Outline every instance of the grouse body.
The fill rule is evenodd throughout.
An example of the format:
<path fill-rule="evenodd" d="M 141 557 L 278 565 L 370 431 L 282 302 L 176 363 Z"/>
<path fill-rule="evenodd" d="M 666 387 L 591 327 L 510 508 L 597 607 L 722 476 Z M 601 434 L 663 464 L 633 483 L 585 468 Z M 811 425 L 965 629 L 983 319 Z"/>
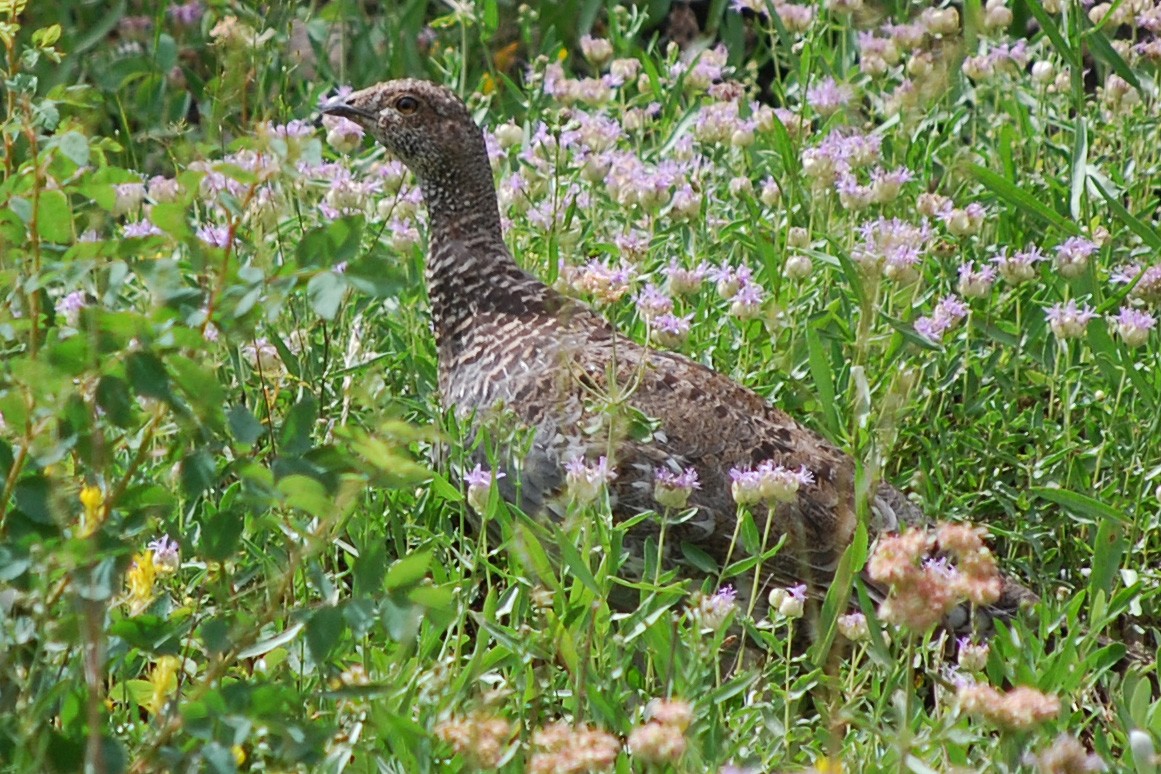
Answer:
<path fill-rule="evenodd" d="M 735 545 L 737 506 L 731 493 L 730 469 L 749 469 L 769 461 L 788 470 L 808 470 L 813 481 L 802 485 L 792 500 L 755 516 L 759 531 L 785 542 L 773 559 L 763 564 L 760 590 L 805 583 L 814 594 L 823 593 L 857 528 L 853 458 L 747 388 L 682 355 L 645 347 L 622 335 L 588 306 L 561 294 L 519 268 L 503 240 L 494 182 L 482 132 L 463 103 L 451 90 L 425 81 L 404 79 L 365 88 L 323 110 L 357 122 L 415 173 L 430 215 L 430 251 L 426 273 L 438 350 L 440 395 L 445 404 L 480 418 L 500 407 L 533 434 L 531 445 L 498 482 L 503 495 L 529 513 L 559 513 L 568 461 L 608 455 L 618 474 L 609 484 L 610 501 L 617 518 L 663 509 L 654 499 L 656 470 L 695 470 L 700 483 L 687 502 L 697 513 L 666 532 L 667 559 L 678 561 L 682 541 L 696 546 L 719 562 L 742 557 Z M 872 494 L 872 533 L 923 523 L 923 514 L 894 487 L 884 482 Z M 651 421 L 650 437 L 637 440 L 617 428 L 617 412 L 631 411 Z M 640 543 L 656 523 L 647 520 L 630 532 L 630 541 Z M 1020 597 L 1013 583 L 1005 594 Z"/>

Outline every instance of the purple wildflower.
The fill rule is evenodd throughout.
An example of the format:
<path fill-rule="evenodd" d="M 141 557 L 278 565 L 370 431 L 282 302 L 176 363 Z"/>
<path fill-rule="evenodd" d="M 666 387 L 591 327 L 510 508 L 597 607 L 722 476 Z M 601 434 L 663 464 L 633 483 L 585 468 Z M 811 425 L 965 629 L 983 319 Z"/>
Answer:
<path fill-rule="evenodd" d="M 1077 338 L 1084 335 L 1088 322 L 1097 316 L 1094 310 L 1090 307 L 1078 307 L 1076 300 L 1070 300 L 1066 303 L 1058 303 L 1045 310 L 1045 315 L 1055 335 L 1060 339 Z"/>
<path fill-rule="evenodd" d="M 149 543 L 147 547 L 152 553 L 153 563 L 159 575 L 168 575 L 177 571 L 180 566 L 179 552 L 180 548 L 177 542 L 170 539 L 168 535 L 163 535 L 162 537 Z"/>
<path fill-rule="evenodd" d="M 653 496 L 657 503 L 666 508 L 678 509 L 685 508 L 693 491 L 701 488 L 696 469 L 692 467 L 684 468 L 680 473 L 675 473 L 667 468 L 656 468 L 655 475 Z"/>
<path fill-rule="evenodd" d="M 609 468 L 606 456 L 600 456 L 597 462 L 591 466 L 586 463 L 583 457 L 575 457 L 565 463 L 566 481 L 570 495 L 574 501 L 581 505 L 585 505 L 596 500 L 604 486 L 616 478 L 616 473 Z"/>
<path fill-rule="evenodd" d="M 78 325 L 81 311 L 87 306 L 85 293 L 79 290 L 70 293 L 58 300 L 55 306 L 55 312 L 59 315 L 63 316 L 69 326 L 74 327 Z"/>
<path fill-rule="evenodd" d="M 1137 347 L 1143 345 L 1148 339 L 1151 330 L 1156 326 L 1157 320 L 1151 313 L 1126 306 L 1121 308 L 1118 315 L 1112 319 L 1118 333 L 1126 344 L 1130 347 Z"/>
<path fill-rule="evenodd" d="M 1091 256 L 1100 249 L 1095 243 L 1088 239 L 1074 236 L 1069 238 L 1057 246 L 1055 253 L 1055 265 L 1062 276 L 1074 278 L 1083 274 Z"/>

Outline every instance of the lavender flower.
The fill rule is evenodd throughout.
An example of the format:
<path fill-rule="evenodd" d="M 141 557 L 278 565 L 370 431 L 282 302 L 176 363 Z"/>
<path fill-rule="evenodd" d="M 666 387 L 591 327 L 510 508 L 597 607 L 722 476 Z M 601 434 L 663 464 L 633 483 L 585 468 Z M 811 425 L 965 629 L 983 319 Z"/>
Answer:
<path fill-rule="evenodd" d="M 199 226 L 195 233 L 196 237 L 204 243 L 210 246 L 225 249 L 230 243 L 230 232 L 227 227 L 207 224 Z"/>
<path fill-rule="evenodd" d="M 758 471 L 747 469 L 731 468 L 729 474 L 731 481 L 731 491 L 733 498 L 738 505 L 751 505 L 760 502 L 762 498 L 761 491 L 762 476 Z"/>
<path fill-rule="evenodd" d="M 132 182 L 114 185 L 115 198 L 112 212 L 113 216 L 121 216 L 134 211 L 141 205 L 145 198 L 146 192 L 145 184 L 140 182 Z"/>
<path fill-rule="evenodd" d="M 737 607 L 737 593 L 733 586 L 728 584 L 719 588 L 713 595 L 701 597 L 694 611 L 695 618 L 701 627 L 716 630 L 720 628 Z"/>
<path fill-rule="evenodd" d="M 828 77 L 807 89 L 807 103 L 818 113 L 823 116 L 828 116 L 846 107 L 853 98 L 853 91 L 849 85 L 837 83 L 833 77 Z"/>
<path fill-rule="evenodd" d="M 176 26 L 183 27 L 191 27 L 197 25 L 200 21 L 204 13 L 204 7 L 199 0 L 190 0 L 190 2 L 169 6 L 167 13 Z"/>
<path fill-rule="evenodd" d="M 788 619 L 795 619 L 803 616 L 807 588 L 804 583 L 788 588 L 773 588 L 768 597 L 768 602 L 771 609 L 776 610 L 782 616 Z"/>
<path fill-rule="evenodd" d="M 754 283 L 746 283 L 740 287 L 732 299 L 729 313 L 742 320 L 754 319 L 761 315 L 765 300 L 765 294 L 762 288 Z"/>
<path fill-rule="evenodd" d="M 363 127 L 348 119 L 340 116 L 324 115 L 322 119 L 323 124 L 327 131 L 326 136 L 326 142 L 339 153 L 351 153 L 360 146 L 365 133 Z"/>
<path fill-rule="evenodd" d="M 616 478 L 616 473 L 609 468 L 607 458 L 602 455 L 594 465 L 587 465 L 583 457 L 575 457 L 565 463 L 566 482 L 570 496 L 578 504 L 583 506 L 595 501 L 600 494 L 603 487 Z"/>
<path fill-rule="evenodd" d="M 991 262 L 996 265 L 1000 276 L 1013 284 L 1018 284 L 1033 279 L 1036 275 L 1036 264 L 1047 259 L 1038 247 L 1033 246 L 1008 257 L 1007 248 L 1003 248 L 1000 253 L 993 257 Z"/>
<path fill-rule="evenodd" d="M 779 464 L 775 464 L 772 460 L 767 460 L 759 465 L 757 470 L 760 475 L 760 492 L 763 499 L 770 503 L 791 502 L 795 500 L 800 487 L 812 485 L 816 479 L 804 465 L 797 470 L 790 470 Z"/>
<path fill-rule="evenodd" d="M 1118 333 L 1128 347 L 1138 347 L 1147 342 L 1151 330 L 1156 326 L 1157 320 L 1151 313 L 1126 306 L 1121 308 L 1118 315 L 1112 319 Z"/>
<path fill-rule="evenodd" d="M 655 472 L 655 479 L 653 495 L 657 503 L 663 507 L 674 509 L 681 509 L 686 507 L 689 497 L 693 491 L 701 488 L 696 469 L 692 467 L 684 468 L 680 473 L 675 473 L 666 468 L 658 468 Z"/>
<path fill-rule="evenodd" d="M 840 616 L 837 622 L 838 631 L 843 637 L 852 642 L 858 642 L 869 638 L 869 626 L 866 618 L 864 614 L 856 612 Z"/>
<path fill-rule="evenodd" d="M 968 298 L 983 298 L 989 295 L 996 277 L 996 270 L 990 266 L 986 265 L 977 270 L 972 262 L 967 262 L 960 266 L 958 272 L 959 277 L 958 288 L 961 295 Z"/>
<path fill-rule="evenodd" d="M 989 644 L 985 642 L 977 644 L 972 643 L 971 639 L 965 636 L 957 640 L 958 649 L 957 660 L 960 667 L 970 673 L 977 673 L 982 671 L 986 665 L 990 650 Z"/>
<path fill-rule="evenodd" d="M 1094 310 L 1090 307 L 1078 307 L 1075 300 L 1070 300 L 1066 303 L 1058 303 L 1045 310 L 1045 315 L 1055 335 L 1061 339 L 1078 338 L 1084 335 L 1088 322 L 1097 316 Z"/>
<path fill-rule="evenodd" d="M 685 342 L 690 332 L 693 315 L 691 314 L 684 317 L 678 317 L 671 313 L 662 315 L 651 321 L 653 333 L 657 341 L 664 346 L 673 347 L 679 346 Z"/>
<path fill-rule="evenodd" d="M 164 235 L 162 231 L 150 221 L 144 220 L 125 224 L 122 228 L 122 235 L 126 238 L 136 238 L 160 235 Z"/>
<path fill-rule="evenodd" d="M 637 294 L 635 301 L 638 312 L 642 318 L 648 321 L 663 315 L 670 314 L 673 309 L 673 300 L 659 288 L 651 283 L 644 286 Z"/>
<path fill-rule="evenodd" d="M 64 317 L 68 325 L 75 328 L 79 323 L 81 310 L 88 306 L 84 292 L 79 290 L 70 293 L 59 299 L 55 305 L 55 310 L 56 314 Z"/>
<path fill-rule="evenodd" d="M 955 296 L 946 296 L 936 304 L 932 317 L 920 317 L 914 322 L 915 331 L 925 338 L 935 343 L 941 342 L 944 333 L 965 317 L 969 309 L 968 305 L 961 299 Z"/>
<path fill-rule="evenodd" d="M 495 482 L 507 475 L 502 471 L 484 470 L 481 464 L 477 463 L 471 471 L 463 476 L 463 480 L 467 487 L 467 499 L 472 508 L 481 513 L 485 511 L 490 494 Z"/>
<path fill-rule="evenodd" d="M 670 293 L 674 295 L 687 295 L 697 292 L 701 288 L 709 269 L 708 265 L 704 261 L 692 269 L 683 267 L 675 260 L 671 260 L 665 271 L 667 279 L 667 286 Z"/>
<path fill-rule="evenodd" d="M 1099 250 L 1098 246 L 1090 240 L 1082 237 L 1071 237 L 1056 247 L 1055 255 L 1055 264 L 1061 275 L 1070 278 L 1074 278 L 1082 275 L 1089 262 L 1089 258 Z"/>
<path fill-rule="evenodd" d="M 913 225 L 896 218 L 888 219 L 880 218 L 863 224 L 860 228 L 862 241 L 852 252 L 852 258 L 869 273 L 881 271 L 884 276 L 906 284 L 918 278 L 918 266 L 932 234 L 928 224 Z"/>
<path fill-rule="evenodd" d="M 1138 264 L 1132 264 L 1121 267 L 1113 272 L 1110 279 L 1115 283 L 1122 284 L 1136 283 L 1131 291 L 1131 295 L 1152 304 L 1161 303 L 1161 264 L 1156 265 L 1145 268 Z"/>
<path fill-rule="evenodd" d="M 177 542 L 170 539 L 166 534 L 160 538 L 150 542 L 147 546 L 153 555 L 153 565 L 158 575 L 169 575 L 177 572 L 180 566 L 179 552 L 180 548 Z"/>

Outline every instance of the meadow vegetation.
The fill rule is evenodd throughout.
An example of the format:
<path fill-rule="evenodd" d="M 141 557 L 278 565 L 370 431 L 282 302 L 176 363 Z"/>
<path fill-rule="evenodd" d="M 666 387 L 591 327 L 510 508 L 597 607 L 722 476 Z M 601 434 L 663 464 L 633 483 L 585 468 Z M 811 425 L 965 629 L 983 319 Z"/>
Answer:
<path fill-rule="evenodd" d="M 1161 543 L 1161 256 L 1158 84 L 1161 10 L 1152 0 L 925 3 L 916 2 L 736 0 L 707 3 L 693 41 L 663 35 L 670 3 L 354 2 L 0 2 L 3 165 L 0 184 L 0 752 L 4 771 L 914 771 L 1157 771 L 1161 716 L 1156 669 Z M 885 477 L 941 522 L 986 526 L 988 552 L 973 531 L 944 525 L 941 540 L 1026 582 L 1042 599 L 993 634 L 956 643 L 930 620 L 878 609 L 857 585 L 852 607 L 803 605 L 798 589 L 777 590 L 768 616 L 737 607 L 731 591 L 748 566 L 712 567 L 694 550 L 686 558 L 720 581 L 694 586 L 647 555 L 644 581 L 618 580 L 624 524 L 613 525 L 598 476 L 569 519 L 548 525 L 512 511 L 470 465 L 457 416 L 438 404 L 422 274 L 426 229 L 421 196 L 406 170 L 341 118 L 318 123 L 318 106 L 339 90 L 403 75 L 425 76 L 460 89 L 486 129 L 509 243 L 523 267 L 594 306 L 635 339 L 684 353 L 751 387 L 835 441 L 858 459 L 860 493 Z M 918 566 L 914 535 L 883 550 L 855 541 L 843 566 L 894 574 L 902 595 L 955 576 L 954 566 Z M 472 505 L 500 529 L 471 530 Z M 629 610 L 608 604 L 612 592 L 637 600 Z"/>

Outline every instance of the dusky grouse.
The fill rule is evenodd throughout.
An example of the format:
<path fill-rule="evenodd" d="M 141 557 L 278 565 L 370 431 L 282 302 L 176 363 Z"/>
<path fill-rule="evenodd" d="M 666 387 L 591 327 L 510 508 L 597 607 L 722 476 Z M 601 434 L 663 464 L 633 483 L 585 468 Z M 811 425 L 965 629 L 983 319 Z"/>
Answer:
<path fill-rule="evenodd" d="M 425 81 L 404 78 L 372 86 L 325 105 L 324 112 L 354 120 L 414 172 L 429 212 L 430 250 L 426 273 L 439 360 L 439 390 L 446 406 L 482 415 L 501 405 L 533 434 L 530 449 L 498 482 L 502 495 L 529 513 L 558 513 L 569 461 L 608 455 L 617 472 L 608 489 L 616 518 L 665 509 L 654 500 L 656 471 L 695 469 L 700 483 L 687 502 L 697 514 L 666 529 L 667 559 L 677 560 L 681 541 L 695 545 L 719 562 L 743 558 L 741 546 L 735 547 L 737 516 L 730 472 L 772 463 L 787 471 L 805 471 L 796 494 L 769 510 L 755 509 L 758 530 L 771 535 L 769 548 L 784 536 L 783 548 L 762 566 L 759 590 L 805 583 L 815 596 L 824 592 L 857 527 L 852 458 L 750 390 L 684 356 L 641 346 L 621 334 L 587 306 L 561 294 L 518 267 L 504 241 L 494 182 L 483 135 L 462 101 L 450 89 Z M 872 535 L 924 522 L 924 515 L 894 487 L 883 482 L 871 497 Z M 609 403 L 620 401 L 651 420 L 655 429 L 647 441 L 636 441 L 621 433 L 610 436 Z M 1031 593 L 1008 581 L 996 608 L 1010 609 Z M 629 535 L 637 545 L 657 524 L 647 519 Z"/>

